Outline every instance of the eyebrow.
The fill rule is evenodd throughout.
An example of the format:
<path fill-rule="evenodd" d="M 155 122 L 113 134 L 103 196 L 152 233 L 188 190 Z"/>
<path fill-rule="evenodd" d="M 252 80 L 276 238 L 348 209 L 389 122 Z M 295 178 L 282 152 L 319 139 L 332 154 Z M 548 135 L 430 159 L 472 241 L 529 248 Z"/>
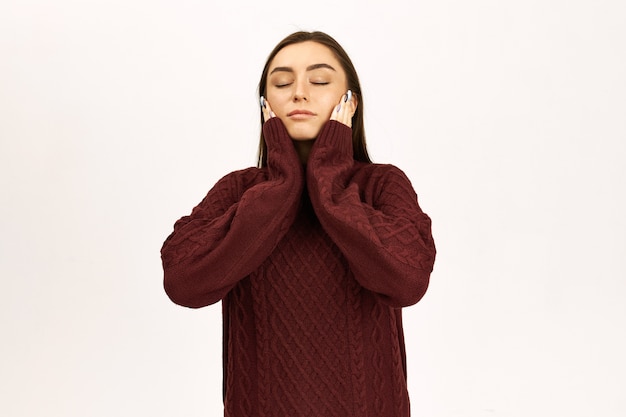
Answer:
<path fill-rule="evenodd" d="M 306 68 L 306 71 L 312 71 L 317 69 L 324 68 L 329 69 L 333 71 L 337 71 L 331 65 L 324 63 L 318 63 L 320 64 L 315 64 L 311 65 Z M 270 75 L 276 72 L 294 72 L 293 68 L 289 67 L 275 67 L 270 73 Z"/>

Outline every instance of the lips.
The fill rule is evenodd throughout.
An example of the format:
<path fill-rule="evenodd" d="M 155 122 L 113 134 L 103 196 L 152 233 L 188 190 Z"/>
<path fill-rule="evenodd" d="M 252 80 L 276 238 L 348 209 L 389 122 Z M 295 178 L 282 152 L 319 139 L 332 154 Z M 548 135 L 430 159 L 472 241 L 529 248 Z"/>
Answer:
<path fill-rule="evenodd" d="M 294 110 L 288 113 L 287 117 L 298 116 L 313 116 L 316 114 L 312 112 L 307 110 L 297 109 L 298 110 Z"/>

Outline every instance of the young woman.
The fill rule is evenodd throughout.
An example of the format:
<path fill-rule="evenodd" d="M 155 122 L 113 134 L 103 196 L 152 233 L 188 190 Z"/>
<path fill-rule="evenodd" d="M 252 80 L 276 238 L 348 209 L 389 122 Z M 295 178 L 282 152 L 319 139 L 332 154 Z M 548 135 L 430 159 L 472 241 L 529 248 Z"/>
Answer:
<path fill-rule="evenodd" d="M 178 220 L 162 248 L 165 290 L 173 302 L 196 309 L 222 300 L 224 329 L 223 350 L 225 416 L 234 417 L 366 417 L 409 417 L 404 341 L 400 308 L 416 303 L 425 294 L 436 255 L 428 216 L 421 211 L 413 188 L 403 172 L 392 165 L 371 164 L 366 150 L 363 123 L 363 100 L 357 74 L 347 54 L 333 38 L 321 32 L 296 32 L 280 42 L 268 57 L 259 85 L 262 125 L 258 167 L 232 172 L 221 179 L 191 214 Z"/>

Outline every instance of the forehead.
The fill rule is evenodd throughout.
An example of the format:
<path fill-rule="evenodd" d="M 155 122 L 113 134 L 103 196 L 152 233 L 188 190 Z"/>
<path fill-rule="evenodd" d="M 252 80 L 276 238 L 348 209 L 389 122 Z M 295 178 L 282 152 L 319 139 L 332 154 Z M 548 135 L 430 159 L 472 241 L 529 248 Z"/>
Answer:
<path fill-rule="evenodd" d="M 292 44 L 285 47 L 278 52 L 272 60 L 270 66 L 270 71 L 276 67 L 290 67 L 296 70 L 305 68 L 311 65 L 323 63 L 331 65 L 337 71 L 343 73 L 343 69 L 331 49 L 319 43 L 311 41 L 306 41 L 300 43 Z"/>

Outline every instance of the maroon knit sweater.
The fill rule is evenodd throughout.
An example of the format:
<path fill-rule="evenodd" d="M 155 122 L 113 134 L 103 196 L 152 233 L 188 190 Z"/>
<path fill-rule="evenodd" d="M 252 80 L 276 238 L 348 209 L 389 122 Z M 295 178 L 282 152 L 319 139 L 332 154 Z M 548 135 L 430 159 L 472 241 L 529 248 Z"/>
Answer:
<path fill-rule="evenodd" d="M 417 303 L 426 291 L 435 256 L 429 217 L 418 207 L 417 198 L 407 177 L 395 166 L 360 163 L 353 159 L 350 127 L 331 120 L 321 129 L 304 170 L 285 128 L 279 118 L 271 118 L 263 127 L 268 150 L 268 166 L 232 172 L 220 180 L 190 215 L 180 219 L 162 247 L 165 291 L 174 302 L 189 307 L 201 307 L 223 300 L 225 417 L 409 417 L 404 344 L 400 307 Z"/>

